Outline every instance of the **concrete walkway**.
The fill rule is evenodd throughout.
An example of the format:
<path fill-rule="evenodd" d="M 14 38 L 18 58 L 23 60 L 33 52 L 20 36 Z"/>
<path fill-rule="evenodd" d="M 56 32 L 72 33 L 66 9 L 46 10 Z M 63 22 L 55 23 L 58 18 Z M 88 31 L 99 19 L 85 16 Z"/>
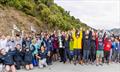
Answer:
<path fill-rule="evenodd" d="M 28 71 L 27 71 L 24 69 L 17 71 L 18 72 L 120 72 L 120 63 L 118 64 L 113 63 L 113 64 L 108 65 L 104 64 L 103 66 L 89 65 L 88 66 L 86 65 L 80 66 L 82 65 L 77 64 L 76 66 L 73 64 L 68 64 L 70 63 L 65 64 L 57 62 L 54 63 L 54 64 L 45 68 L 41 69 L 40 69 L 37 67 L 32 70 Z"/>

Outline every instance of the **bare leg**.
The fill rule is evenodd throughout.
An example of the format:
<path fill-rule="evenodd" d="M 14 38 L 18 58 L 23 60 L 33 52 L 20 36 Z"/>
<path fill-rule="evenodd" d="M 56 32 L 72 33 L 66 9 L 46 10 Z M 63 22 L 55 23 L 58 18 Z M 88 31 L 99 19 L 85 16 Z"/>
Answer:
<path fill-rule="evenodd" d="M 29 66 L 29 65 L 27 65 L 25 66 L 28 71 L 30 69 Z"/>
<path fill-rule="evenodd" d="M 31 69 L 33 69 L 33 64 L 30 64 L 29 67 Z"/>
<path fill-rule="evenodd" d="M 16 71 L 15 65 L 12 65 L 11 67 L 11 71 L 13 72 L 17 72 Z"/>
<path fill-rule="evenodd" d="M 97 67 L 99 63 L 99 58 L 100 57 L 96 56 L 96 63 Z"/>
<path fill-rule="evenodd" d="M 10 67 L 11 66 L 7 65 L 5 67 L 5 72 L 9 72 L 10 71 Z"/>

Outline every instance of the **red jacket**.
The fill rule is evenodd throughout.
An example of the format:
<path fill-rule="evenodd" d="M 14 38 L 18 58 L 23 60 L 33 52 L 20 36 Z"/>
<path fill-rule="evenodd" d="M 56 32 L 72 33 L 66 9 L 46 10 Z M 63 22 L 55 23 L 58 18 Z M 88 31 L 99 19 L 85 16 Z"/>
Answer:
<path fill-rule="evenodd" d="M 98 50 L 98 37 L 96 37 L 96 50 Z"/>
<path fill-rule="evenodd" d="M 112 43 L 110 43 L 112 42 L 107 40 L 109 39 L 105 39 L 104 42 L 104 51 L 110 51 Z"/>
<path fill-rule="evenodd" d="M 96 50 L 98 50 L 98 38 L 97 33 L 95 33 L 96 41 Z"/>

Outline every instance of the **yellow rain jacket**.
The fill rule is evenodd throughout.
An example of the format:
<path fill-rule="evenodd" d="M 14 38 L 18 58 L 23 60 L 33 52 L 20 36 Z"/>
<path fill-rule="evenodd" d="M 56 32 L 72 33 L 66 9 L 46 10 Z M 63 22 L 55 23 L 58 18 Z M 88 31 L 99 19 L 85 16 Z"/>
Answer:
<path fill-rule="evenodd" d="M 72 36 L 74 41 L 73 42 L 73 48 L 76 49 L 82 49 L 82 31 L 80 31 L 80 36 L 77 38 L 75 35 L 75 31 Z"/>

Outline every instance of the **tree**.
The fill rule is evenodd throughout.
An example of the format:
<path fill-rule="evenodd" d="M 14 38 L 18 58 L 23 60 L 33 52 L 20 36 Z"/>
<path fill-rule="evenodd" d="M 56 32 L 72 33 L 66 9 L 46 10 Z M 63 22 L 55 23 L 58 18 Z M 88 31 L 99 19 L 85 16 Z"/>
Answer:
<path fill-rule="evenodd" d="M 75 18 L 75 17 L 70 15 L 70 11 L 65 11 L 62 7 L 57 5 L 57 4 L 54 3 L 54 0 L 0 0 L 0 4 L 8 6 L 14 7 L 19 10 L 25 13 L 27 14 L 25 15 L 29 15 L 33 16 L 40 21 L 46 25 L 48 25 L 53 28 L 56 27 L 63 30 L 67 30 L 73 28 L 73 27 L 78 28 L 82 27 L 87 28 L 89 28 L 86 24 L 81 22 L 80 20 Z"/>
<path fill-rule="evenodd" d="M 48 8 L 44 8 L 41 12 L 41 14 L 42 20 L 46 21 L 48 18 L 48 17 L 51 13 L 50 9 Z"/>
<path fill-rule="evenodd" d="M 51 4 L 50 9 L 53 14 L 60 13 L 60 11 L 56 5 L 52 5 Z"/>

